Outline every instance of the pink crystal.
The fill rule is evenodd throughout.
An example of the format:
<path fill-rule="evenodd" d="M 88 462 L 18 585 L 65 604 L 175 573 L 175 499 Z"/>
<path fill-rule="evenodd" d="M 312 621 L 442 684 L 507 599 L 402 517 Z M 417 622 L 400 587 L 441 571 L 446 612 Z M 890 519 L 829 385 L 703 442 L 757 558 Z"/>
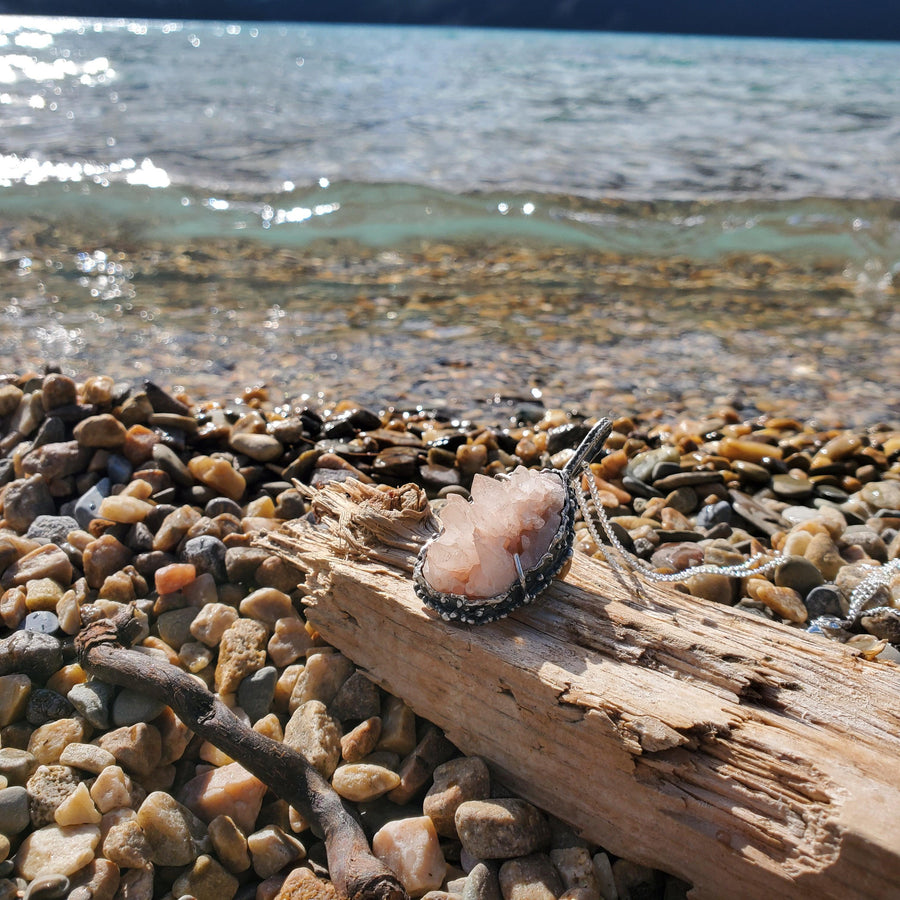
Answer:
<path fill-rule="evenodd" d="M 501 480 L 475 474 L 471 491 L 472 503 L 457 495 L 451 495 L 441 513 L 443 532 L 429 547 L 423 569 L 425 580 L 435 591 L 477 598 L 495 597 L 505 591 L 519 578 L 514 556 L 518 552 L 524 572 L 535 567 L 547 551 L 560 525 L 566 494 L 562 481 L 554 476 L 518 466 L 508 479 Z"/>

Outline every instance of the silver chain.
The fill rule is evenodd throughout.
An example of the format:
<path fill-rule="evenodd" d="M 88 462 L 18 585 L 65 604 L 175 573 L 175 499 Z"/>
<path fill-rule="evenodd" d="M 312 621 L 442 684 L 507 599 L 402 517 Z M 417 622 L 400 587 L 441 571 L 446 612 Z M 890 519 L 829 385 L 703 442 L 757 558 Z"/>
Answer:
<path fill-rule="evenodd" d="M 592 538 L 603 556 L 623 583 L 630 577 L 633 588 L 638 594 L 642 593 L 638 573 L 653 582 L 678 582 L 695 575 L 704 574 L 743 577 L 768 574 L 783 561 L 777 552 L 756 554 L 741 564 L 730 566 L 706 564 L 695 566 L 681 572 L 669 574 L 659 573 L 649 564 L 627 550 L 616 535 L 603 506 L 593 474 L 588 463 L 582 462 L 582 472 L 586 478 L 593 509 L 589 507 L 586 496 L 579 486 L 575 490 L 575 495 L 585 523 Z M 855 587 L 850 598 L 848 617 L 843 620 L 832 617 L 821 617 L 813 621 L 812 625 L 822 631 L 833 631 L 854 626 L 863 612 L 867 615 L 886 614 L 900 618 L 900 609 L 885 606 L 869 609 L 864 608 L 880 587 L 887 584 L 895 572 L 900 572 L 900 557 L 880 566 L 867 566 L 873 571 Z M 598 521 L 603 531 L 603 537 L 598 529 Z M 607 543 L 614 549 L 615 553 L 607 547 Z"/>

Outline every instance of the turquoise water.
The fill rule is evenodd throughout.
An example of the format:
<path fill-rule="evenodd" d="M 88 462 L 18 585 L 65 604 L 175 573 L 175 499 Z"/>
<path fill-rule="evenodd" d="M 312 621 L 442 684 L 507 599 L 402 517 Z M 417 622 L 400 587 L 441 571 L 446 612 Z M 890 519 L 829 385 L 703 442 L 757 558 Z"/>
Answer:
<path fill-rule="evenodd" d="M 258 378 L 285 386 L 301 377 L 311 390 L 464 403 L 542 385 L 555 402 L 612 403 L 614 397 L 664 404 L 744 392 L 806 411 L 835 411 L 864 422 L 897 415 L 900 377 L 896 292 L 900 273 L 900 45 L 418 28 L 0 18 L 0 359 L 8 370 L 56 362 L 68 370 L 112 369 L 122 377 L 155 373 L 208 392 Z"/>

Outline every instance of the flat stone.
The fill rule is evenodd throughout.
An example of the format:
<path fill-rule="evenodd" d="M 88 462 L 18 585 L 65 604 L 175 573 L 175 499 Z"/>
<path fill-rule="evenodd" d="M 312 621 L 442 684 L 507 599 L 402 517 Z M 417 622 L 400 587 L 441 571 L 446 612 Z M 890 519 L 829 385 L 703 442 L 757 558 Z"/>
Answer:
<path fill-rule="evenodd" d="M 27 881 L 32 881 L 44 873 L 57 873 L 67 876 L 72 875 L 93 860 L 95 851 L 100 841 L 100 829 L 94 825 L 61 826 L 51 825 L 32 832 L 24 839 L 16 855 L 16 873 Z"/>
<path fill-rule="evenodd" d="M 365 802 L 380 797 L 398 786 L 401 780 L 399 774 L 382 766 L 364 763 L 349 763 L 337 767 L 332 777 L 332 787 L 341 797 L 352 802 Z"/>
<path fill-rule="evenodd" d="M 60 764 L 75 768 L 98 775 L 104 768 L 115 764 L 115 759 L 112 754 L 98 746 L 86 743 L 73 742 L 64 747 L 59 759 Z"/>
<path fill-rule="evenodd" d="M 551 836 L 546 820 L 537 808 L 523 800 L 515 798 L 487 800 L 472 800 L 461 803 L 455 812 L 455 825 L 464 850 L 476 859 L 499 859 L 527 855 L 546 846 Z"/>
<path fill-rule="evenodd" d="M 236 452 L 241 453 L 253 460 L 264 463 L 278 459 L 284 453 L 284 448 L 278 439 L 268 434 L 259 434 L 244 432 L 231 435 L 230 446 Z"/>
<path fill-rule="evenodd" d="M 380 715 L 381 702 L 377 685 L 359 671 L 354 671 L 341 685 L 329 707 L 332 715 L 340 721 L 351 720 L 364 720 Z"/>
<path fill-rule="evenodd" d="M 127 433 L 125 426 L 111 414 L 103 413 L 88 417 L 79 422 L 73 429 L 73 436 L 81 446 L 93 448 L 115 449 L 124 445 Z"/>

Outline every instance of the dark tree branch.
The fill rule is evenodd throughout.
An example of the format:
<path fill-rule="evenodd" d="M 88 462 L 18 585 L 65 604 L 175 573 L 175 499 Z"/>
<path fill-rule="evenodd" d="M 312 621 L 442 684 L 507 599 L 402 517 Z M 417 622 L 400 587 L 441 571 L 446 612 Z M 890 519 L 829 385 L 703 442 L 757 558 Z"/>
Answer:
<path fill-rule="evenodd" d="M 76 638 L 76 648 L 82 668 L 103 680 L 139 691 L 169 705 L 192 730 L 238 762 L 304 815 L 323 835 L 329 862 L 330 877 L 338 892 L 351 900 L 407 900 L 407 894 L 395 875 L 372 854 L 360 825 L 331 786 L 301 754 L 252 730 L 192 676 L 174 666 L 128 649 L 121 642 L 128 630 L 128 619 L 100 621 L 86 627 Z"/>

